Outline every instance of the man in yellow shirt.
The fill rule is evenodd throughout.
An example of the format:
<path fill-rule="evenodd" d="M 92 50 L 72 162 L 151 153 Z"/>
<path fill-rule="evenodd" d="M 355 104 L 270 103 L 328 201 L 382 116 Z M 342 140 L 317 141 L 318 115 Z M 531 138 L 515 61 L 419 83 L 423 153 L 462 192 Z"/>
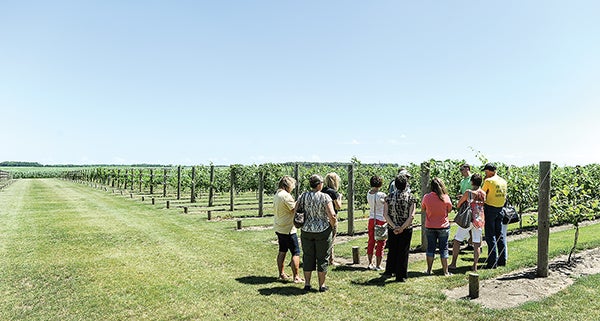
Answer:
<path fill-rule="evenodd" d="M 483 168 L 485 174 L 485 178 L 482 189 L 486 192 L 486 197 L 484 209 L 485 217 L 485 238 L 488 250 L 488 256 L 486 268 L 493 268 L 506 265 L 506 243 L 502 231 L 502 216 L 501 211 L 506 202 L 507 190 L 507 182 L 502 178 L 496 174 L 496 166 L 492 163 L 488 163 Z"/>

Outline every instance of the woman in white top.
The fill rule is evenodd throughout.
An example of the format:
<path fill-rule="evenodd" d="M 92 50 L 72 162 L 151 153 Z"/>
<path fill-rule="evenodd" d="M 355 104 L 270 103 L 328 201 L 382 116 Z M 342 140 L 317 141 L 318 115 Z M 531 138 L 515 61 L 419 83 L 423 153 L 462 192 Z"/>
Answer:
<path fill-rule="evenodd" d="M 382 270 L 381 265 L 383 254 L 383 250 L 385 246 L 385 240 L 377 241 L 375 240 L 374 233 L 375 225 L 384 225 L 386 222 L 384 216 L 384 207 L 386 194 L 380 191 L 383 181 L 381 177 L 377 176 L 371 176 L 370 183 L 371 189 L 367 194 L 367 200 L 370 207 L 368 229 L 368 245 L 367 249 L 368 263 L 368 269 L 373 270 Z M 376 265 L 373 265 L 372 259 L 374 250 L 375 250 L 376 261 Z"/>

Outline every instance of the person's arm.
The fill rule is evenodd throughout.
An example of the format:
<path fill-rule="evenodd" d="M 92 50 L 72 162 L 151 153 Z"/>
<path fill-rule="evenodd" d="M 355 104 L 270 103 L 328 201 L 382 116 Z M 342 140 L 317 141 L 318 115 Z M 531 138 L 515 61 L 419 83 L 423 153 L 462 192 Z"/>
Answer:
<path fill-rule="evenodd" d="M 395 226 L 388 212 L 389 212 L 389 205 L 386 201 L 384 204 L 384 210 L 383 212 L 384 218 L 387 223 L 391 228 L 395 228 Z"/>
<path fill-rule="evenodd" d="M 409 215 L 405 223 L 400 226 L 400 230 L 399 233 L 401 233 L 406 229 L 411 226 L 414 219 L 414 214 L 416 210 L 416 205 L 413 203 L 411 206 L 409 211 Z"/>
<path fill-rule="evenodd" d="M 294 210 L 296 206 L 296 202 L 291 194 L 287 194 L 284 200 L 284 202 L 289 210 Z"/>
<path fill-rule="evenodd" d="M 462 204 L 466 201 L 467 201 L 468 197 L 468 195 L 469 191 L 466 191 L 462 196 L 458 202 L 457 204 L 457 208 L 460 208 Z"/>
<path fill-rule="evenodd" d="M 332 202 L 328 202 L 326 206 L 326 212 L 328 216 L 331 227 L 334 228 L 337 224 L 337 220 L 333 206 Z"/>
<path fill-rule="evenodd" d="M 338 193 L 337 196 L 337 197 L 333 202 L 334 209 L 338 211 L 341 209 L 342 203 L 342 195 Z"/>

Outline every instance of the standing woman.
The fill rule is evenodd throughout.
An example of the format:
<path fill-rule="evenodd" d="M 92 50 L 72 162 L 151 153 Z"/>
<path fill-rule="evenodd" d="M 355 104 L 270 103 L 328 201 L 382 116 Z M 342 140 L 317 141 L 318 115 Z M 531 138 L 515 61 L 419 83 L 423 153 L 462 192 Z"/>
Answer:
<path fill-rule="evenodd" d="M 299 261 L 300 249 L 298 240 L 296 227 L 293 225 L 294 209 L 296 203 L 293 197 L 290 193 L 296 187 L 296 179 L 286 175 L 281 178 L 278 184 L 278 189 L 274 197 L 273 208 L 274 206 L 274 228 L 278 239 L 279 249 L 277 257 L 277 263 L 280 280 L 286 281 L 290 278 L 284 271 L 284 260 L 288 251 L 292 254 L 291 266 L 293 275 L 293 279 L 295 283 L 303 282 L 299 275 Z"/>
<path fill-rule="evenodd" d="M 388 245 L 389 249 L 387 262 L 384 276 L 390 276 L 395 273 L 396 281 L 405 282 L 408 277 L 408 264 L 410 245 L 413 231 L 412 224 L 417 201 L 406 188 L 408 180 L 407 176 L 401 174 L 396 177 L 394 182 L 395 190 L 385 198 L 384 211 L 384 217 L 388 224 Z"/>
<path fill-rule="evenodd" d="M 377 176 L 371 176 L 370 183 L 371 188 L 367 194 L 367 200 L 370 208 L 368 226 L 368 244 L 367 248 L 368 266 L 368 270 L 376 270 L 378 271 L 382 270 L 381 266 L 383 251 L 386 241 L 384 240 L 375 241 L 375 225 L 383 226 L 386 222 L 384 215 L 384 207 L 386 194 L 380 191 L 383 181 L 381 177 Z M 376 265 L 373 265 L 373 255 L 374 251 L 376 258 Z"/>
<path fill-rule="evenodd" d="M 332 200 L 336 218 L 339 210 L 341 209 L 341 201 L 342 195 L 338 192 L 341 180 L 338 174 L 334 172 L 327 173 L 324 181 L 324 188 L 320 191 L 330 196 Z M 329 264 L 333 266 L 337 264 L 334 261 L 334 252 L 333 248 L 337 232 L 337 228 L 334 227 L 332 232 L 331 251 L 329 260 Z"/>
<path fill-rule="evenodd" d="M 434 258 L 436 246 L 439 248 L 440 256 L 444 275 L 451 275 L 448 271 L 448 242 L 450 227 L 450 223 L 448 219 L 448 214 L 452 209 L 452 204 L 446 188 L 442 180 L 436 177 L 431 182 L 432 192 L 424 195 L 421 206 L 422 210 L 426 213 L 426 219 L 425 224 L 427 240 L 427 248 L 426 252 L 427 266 L 427 274 L 431 274 Z"/>
<path fill-rule="evenodd" d="M 325 281 L 328 268 L 332 241 L 332 231 L 336 227 L 337 223 L 331 197 L 321 191 L 323 187 L 323 180 L 321 176 L 317 175 L 312 175 L 309 179 L 311 191 L 303 193 L 299 198 L 294 211 L 296 211 L 300 208 L 304 210 L 305 222 L 301 229 L 301 239 L 303 254 L 303 265 L 305 280 L 304 290 L 311 290 L 311 280 L 312 272 L 317 270 L 318 276 L 319 291 L 324 292 L 328 290 Z"/>

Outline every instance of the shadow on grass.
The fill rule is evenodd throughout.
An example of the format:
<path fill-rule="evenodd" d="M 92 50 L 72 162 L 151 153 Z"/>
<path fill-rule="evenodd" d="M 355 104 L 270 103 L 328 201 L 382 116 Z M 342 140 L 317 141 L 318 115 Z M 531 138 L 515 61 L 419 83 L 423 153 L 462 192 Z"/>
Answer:
<path fill-rule="evenodd" d="M 240 283 L 256 285 L 259 284 L 266 284 L 278 282 L 280 281 L 275 277 L 267 276 L 246 276 L 244 277 L 236 278 L 236 281 L 240 282 Z"/>
<path fill-rule="evenodd" d="M 357 265 L 345 264 L 347 265 L 341 265 L 333 267 L 330 267 L 330 269 L 337 271 L 366 271 L 368 270 L 366 267 Z"/>
<path fill-rule="evenodd" d="M 288 296 L 294 296 L 303 295 L 307 293 L 304 289 L 297 286 L 278 286 L 280 287 L 267 288 L 259 289 L 259 293 L 262 295 L 267 296 L 273 295 Z"/>
<path fill-rule="evenodd" d="M 357 281 L 351 281 L 352 285 L 367 286 L 384 286 L 389 283 L 396 283 L 400 282 L 396 280 L 395 276 L 386 276 L 382 274 L 378 277 L 363 282 Z M 414 272 L 410 271 L 408 274 L 408 280 L 405 282 L 410 282 L 410 279 L 427 276 L 429 275 L 423 272 Z"/>

